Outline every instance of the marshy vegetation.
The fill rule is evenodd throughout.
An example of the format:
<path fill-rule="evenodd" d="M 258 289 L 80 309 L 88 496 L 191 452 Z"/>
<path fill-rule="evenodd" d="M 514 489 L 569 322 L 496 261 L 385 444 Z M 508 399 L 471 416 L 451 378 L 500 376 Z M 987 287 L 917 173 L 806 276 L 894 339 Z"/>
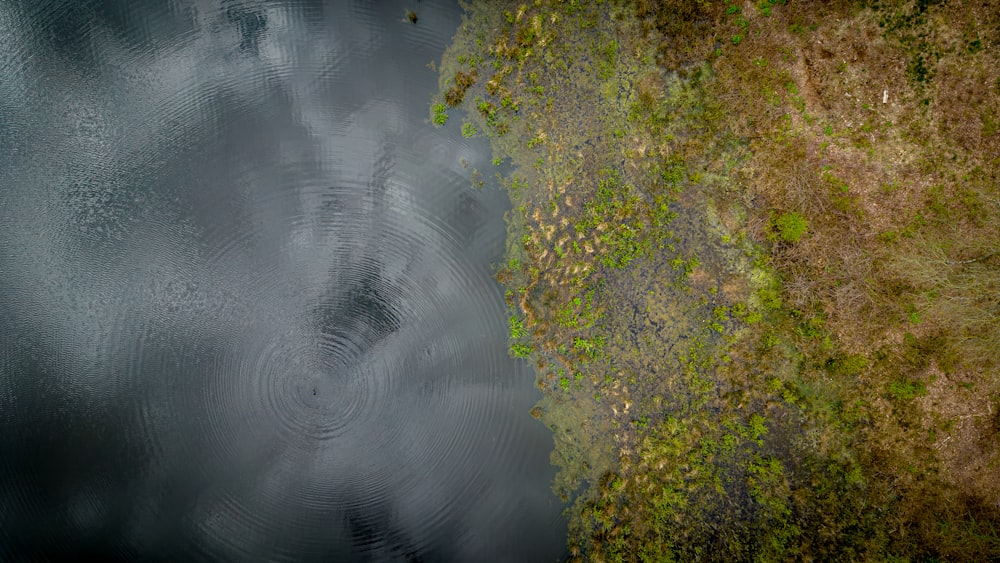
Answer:
<path fill-rule="evenodd" d="M 984 560 L 1000 557 L 1000 161 L 1000 4 L 956 1 L 860 2 L 747 2 L 541 0 L 473 3 L 441 66 L 441 96 L 432 110 L 435 123 L 445 125 L 449 105 L 465 111 L 464 135 L 488 135 L 498 164 L 506 160 L 512 172 L 500 179 L 511 195 L 507 259 L 496 275 L 508 290 L 511 353 L 534 363 L 545 398 L 530 413 L 554 430 L 557 493 L 570 500 L 570 552 L 575 559 L 630 561 L 711 560 Z"/>

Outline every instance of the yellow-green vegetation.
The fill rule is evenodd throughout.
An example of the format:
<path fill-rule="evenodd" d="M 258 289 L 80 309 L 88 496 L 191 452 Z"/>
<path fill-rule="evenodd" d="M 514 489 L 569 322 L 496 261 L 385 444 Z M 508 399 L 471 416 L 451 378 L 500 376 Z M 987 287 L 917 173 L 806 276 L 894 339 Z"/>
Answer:
<path fill-rule="evenodd" d="M 444 103 L 437 103 L 432 106 L 432 119 L 434 124 L 438 126 L 442 126 L 446 124 L 448 119 L 447 108 Z"/>
<path fill-rule="evenodd" d="M 774 225 L 781 240 L 788 242 L 797 243 L 808 228 L 808 222 L 803 216 L 795 212 L 785 213 L 777 217 L 774 221 Z"/>
<path fill-rule="evenodd" d="M 511 196 L 506 263 L 497 269 L 510 307 L 511 354 L 533 362 L 544 397 L 530 413 L 554 431 L 555 492 L 569 501 L 571 557 L 595 561 L 986 560 L 1000 558 L 1000 112 L 1000 4 L 991 1 L 799 2 L 792 0 L 722 3 L 705 0 L 539 0 L 473 3 L 443 61 L 435 122 L 444 125 L 448 105 L 466 113 L 465 132 L 489 137 L 497 164 L 505 159 L 513 165 L 502 181 Z"/>

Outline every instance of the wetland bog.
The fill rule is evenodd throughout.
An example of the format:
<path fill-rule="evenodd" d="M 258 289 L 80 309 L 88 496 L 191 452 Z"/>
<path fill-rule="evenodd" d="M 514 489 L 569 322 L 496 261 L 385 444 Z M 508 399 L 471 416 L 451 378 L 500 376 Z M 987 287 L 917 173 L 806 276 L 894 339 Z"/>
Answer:
<path fill-rule="evenodd" d="M 997 359 L 1000 221 L 997 114 L 1000 98 L 997 7 L 959 2 L 656 2 L 473 2 L 441 63 L 435 121 L 490 139 L 498 181 L 511 196 L 506 257 L 496 268 L 510 308 L 510 354 L 531 364 L 544 397 L 530 412 L 554 433 L 555 493 L 568 502 L 570 558 L 600 561 L 741 560 L 982 560 L 1000 556 L 1000 467 Z"/>

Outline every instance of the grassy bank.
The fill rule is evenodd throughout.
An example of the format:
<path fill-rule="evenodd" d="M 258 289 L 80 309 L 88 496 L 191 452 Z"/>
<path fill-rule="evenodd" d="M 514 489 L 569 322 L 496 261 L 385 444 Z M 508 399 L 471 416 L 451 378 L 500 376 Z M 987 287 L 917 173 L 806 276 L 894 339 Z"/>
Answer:
<path fill-rule="evenodd" d="M 589 2 L 474 3 L 441 64 L 441 95 L 431 110 L 434 123 L 489 137 L 512 202 L 506 263 L 497 267 L 510 307 L 511 353 L 535 364 L 544 398 L 531 412 L 553 430 L 558 476 L 553 489 L 569 501 L 571 555 L 591 560 L 981 560 L 1000 556 L 1000 383 L 997 376 L 1000 300 L 1000 134 L 999 7 L 995 3 L 927 2 Z"/>

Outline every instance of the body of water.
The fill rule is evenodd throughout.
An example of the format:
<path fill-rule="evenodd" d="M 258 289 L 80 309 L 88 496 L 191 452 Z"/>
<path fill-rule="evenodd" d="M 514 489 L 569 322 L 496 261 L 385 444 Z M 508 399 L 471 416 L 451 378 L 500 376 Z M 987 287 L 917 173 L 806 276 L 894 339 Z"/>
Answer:
<path fill-rule="evenodd" d="M 562 555 L 566 529 L 557 498 L 549 491 L 551 435 L 527 414 L 537 397 L 530 368 L 506 355 L 506 309 L 490 265 L 502 258 L 507 198 L 499 189 L 471 189 L 470 170 L 490 168 L 487 144 L 461 139 L 456 122 L 440 130 L 430 126 L 427 110 L 438 76 L 427 64 L 439 58 L 459 23 L 460 9 L 450 3 L 385 1 L 10 0 L 0 3 L 0 559 L 68 559 L 86 555 L 125 560 L 452 561 L 550 561 Z"/>

